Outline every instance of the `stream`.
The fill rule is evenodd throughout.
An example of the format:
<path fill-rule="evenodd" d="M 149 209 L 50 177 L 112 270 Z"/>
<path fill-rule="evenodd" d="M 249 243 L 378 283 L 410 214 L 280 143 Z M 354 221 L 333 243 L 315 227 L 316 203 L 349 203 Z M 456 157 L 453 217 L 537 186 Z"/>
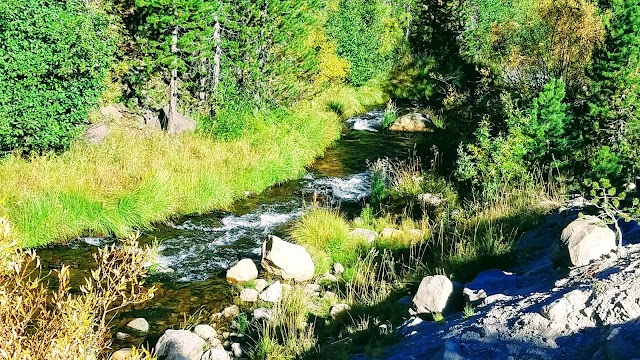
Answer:
<path fill-rule="evenodd" d="M 157 264 L 167 270 L 151 276 L 146 283 L 154 283 L 159 288 L 153 300 L 120 313 L 113 324 L 114 331 L 124 331 L 125 324 L 134 317 L 145 317 L 149 322 L 151 328 L 146 340 L 153 344 L 166 328 L 178 327 L 185 317 L 203 310 L 211 313 L 219 311 L 231 302 L 231 289 L 225 280 L 225 270 L 242 258 L 252 258 L 259 264 L 261 245 L 269 233 L 285 237 L 292 223 L 302 216 L 304 203 L 310 201 L 314 193 L 350 217 L 357 216 L 370 192 L 371 178 L 367 163 L 384 157 L 405 159 L 415 154 L 424 158 L 430 156 L 431 147 L 447 140 L 437 133 L 396 133 L 380 130 L 384 110 L 374 110 L 347 120 L 343 136 L 314 163 L 303 178 L 271 187 L 263 193 L 239 200 L 226 211 L 216 211 L 203 215 L 181 217 L 167 224 L 158 225 L 151 231 L 144 233 L 139 241 L 143 244 L 158 244 Z M 78 282 L 95 266 L 91 256 L 98 247 L 113 243 L 115 239 L 86 237 L 75 240 L 69 244 L 52 246 L 38 250 L 45 269 L 57 269 L 63 264 L 71 265 L 71 277 Z M 142 339 L 131 338 L 131 342 L 114 340 L 114 348 L 138 344 Z"/>

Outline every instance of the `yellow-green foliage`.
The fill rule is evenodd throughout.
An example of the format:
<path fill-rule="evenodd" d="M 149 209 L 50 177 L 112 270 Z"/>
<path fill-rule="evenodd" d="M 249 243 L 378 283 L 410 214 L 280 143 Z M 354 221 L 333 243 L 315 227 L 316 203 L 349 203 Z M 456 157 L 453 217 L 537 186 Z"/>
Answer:
<path fill-rule="evenodd" d="M 337 46 L 336 42 L 327 38 L 326 32 L 324 26 L 324 21 L 320 21 L 318 25 L 314 30 L 310 32 L 307 42 L 310 46 L 319 49 L 318 55 L 319 69 L 313 80 L 320 85 L 327 83 L 335 84 L 344 82 L 349 71 L 350 63 L 336 54 Z"/>
<path fill-rule="evenodd" d="M 295 242 L 305 247 L 311 254 L 316 266 L 316 273 L 323 273 L 329 270 L 334 262 L 338 262 L 348 267 L 354 264 L 358 256 L 358 248 L 363 245 L 362 239 L 348 236 L 350 229 L 348 223 L 337 211 L 328 209 L 317 208 L 307 212 L 294 228 L 291 235 Z"/>
<path fill-rule="evenodd" d="M 68 151 L 60 155 L 39 156 L 26 159 L 16 156 L 9 156 L 0 161 L 0 213 L 5 213 L 14 226 L 17 238 L 22 246 L 35 246 L 82 235 L 86 233 L 126 235 L 134 228 L 143 229 L 176 213 L 200 213 L 228 206 L 247 191 L 260 192 L 272 184 L 300 176 L 306 166 L 318 156 L 339 136 L 341 125 L 339 117 L 328 109 L 327 104 L 333 101 L 344 103 L 344 116 L 353 115 L 376 103 L 383 103 L 386 99 L 378 84 L 356 90 L 343 87 L 335 87 L 315 99 L 295 104 L 287 118 L 275 124 L 267 120 L 251 122 L 252 129 L 242 139 L 231 141 L 217 141 L 200 134 L 169 136 L 160 132 L 148 132 L 114 129 L 103 143 L 91 145 L 79 141 Z"/>
<path fill-rule="evenodd" d="M 84 282 L 78 293 L 71 294 L 69 267 L 64 265 L 57 273 L 58 291 L 51 291 L 44 279 L 50 275 L 44 273 L 36 254 L 33 250 L 23 251 L 18 249 L 8 222 L 0 218 L 0 320 L 0 356 L 4 359 L 36 360 L 43 359 L 59 360 L 107 358 L 110 338 L 109 325 L 117 310 L 153 298 L 154 288 L 146 290 L 142 287 L 146 272 L 143 265 L 147 260 L 147 251 L 139 248 L 134 236 L 125 240 L 121 247 L 112 246 L 101 249 L 95 257 L 98 266 Z M 148 352 L 135 351 L 131 359 L 153 359 Z"/>

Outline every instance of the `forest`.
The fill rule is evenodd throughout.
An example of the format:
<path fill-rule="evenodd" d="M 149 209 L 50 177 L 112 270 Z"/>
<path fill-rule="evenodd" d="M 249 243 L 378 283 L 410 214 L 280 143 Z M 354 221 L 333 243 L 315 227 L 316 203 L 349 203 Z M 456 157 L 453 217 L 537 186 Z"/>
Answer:
<path fill-rule="evenodd" d="M 640 169 L 640 0 L 5 0 L 0 3 L 0 273 L 0 359 L 109 359 L 113 317 L 132 306 L 153 301 L 155 286 L 145 285 L 158 244 L 139 250 L 138 237 L 181 216 L 232 210 L 236 202 L 301 177 L 346 133 L 346 120 L 378 108 L 383 114 L 385 128 L 400 117 L 404 104 L 413 104 L 428 118 L 439 147 L 428 148 L 416 142 L 412 159 L 367 159 L 372 189 L 354 216 L 311 199 L 288 233 L 293 241 L 309 250 L 319 278 L 337 262 L 346 268 L 335 290 L 355 310 L 373 316 L 379 323 L 317 320 L 313 329 L 310 318 L 325 319 L 337 301 L 322 302 L 315 310 L 304 307 L 298 293 L 273 308 L 276 320 L 254 330 L 248 356 L 259 359 L 320 358 L 345 358 L 356 349 L 374 357 L 390 339 L 382 335 L 368 339 L 381 322 L 398 322 L 389 307 L 425 275 L 444 272 L 465 280 L 494 265 L 512 261 L 515 242 L 567 198 L 580 195 L 597 206 L 596 214 L 612 225 L 640 217 L 637 189 Z M 84 281 L 72 279 L 66 266 L 46 276 L 34 249 L 61 244 L 86 236 L 125 240 L 98 250 L 95 256 L 98 266 Z M 347 234 L 353 229 L 420 231 L 419 239 L 405 235 L 363 244 Z M 443 203 L 416 210 L 415 197 L 425 193 L 438 193 Z M 131 359 L 152 358 L 151 343 L 140 341 L 129 354 Z M 237 325 L 248 321 L 246 316 L 232 319 Z M 349 345 L 335 347 L 346 336 Z"/>

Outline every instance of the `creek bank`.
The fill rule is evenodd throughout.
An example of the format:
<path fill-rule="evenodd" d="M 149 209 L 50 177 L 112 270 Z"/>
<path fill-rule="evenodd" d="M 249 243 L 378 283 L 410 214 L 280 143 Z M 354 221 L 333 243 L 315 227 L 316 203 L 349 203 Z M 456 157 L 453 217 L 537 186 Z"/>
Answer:
<path fill-rule="evenodd" d="M 640 244 L 636 244 L 638 228 L 637 224 L 627 225 L 625 235 L 626 241 L 623 253 L 609 252 L 586 265 L 570 267 L 555 267 L 551 260 L 552 248 L 560 240 L 563 230 L 576 226 L 577 210 L 566 209 L 558 213 L 549 215 L 541 226 L 523 235 L 517 247 L 521 262 L 508 272 L 495 269 L 481 273 L 464 290 L 467 302 L 475 304 L 473 313 L 465 316 L 460 312 L 447 317 L 439 323 L 413 316 L 397 329 L 398 342 L 384 349 L 384 359 L 636 359 L 640 345 L 640 268 Z M 352 355 L 352 359 L 368 359 L 365 355 Z"/>

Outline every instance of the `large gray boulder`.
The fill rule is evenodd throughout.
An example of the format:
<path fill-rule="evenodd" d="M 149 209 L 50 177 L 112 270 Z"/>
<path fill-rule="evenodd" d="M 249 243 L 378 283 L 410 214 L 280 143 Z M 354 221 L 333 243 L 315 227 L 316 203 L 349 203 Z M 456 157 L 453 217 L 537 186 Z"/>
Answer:
<path fill-rule="evenodd" d="M 561 266 L 567 265 L 571 266 L 582 266 L 586 265 L 593 260 L 599 259 L 602 255 L 609 253 L 616 248 L 616 237 L 614 232 L 599 218 L 592 216 L 585 216 L 575 220 L 568 225 L 562 232 L 559 240 L 554 243 L 551 250 L 550 257 L 555 266 Z"/>
<path fill-rule="evenodd" d="M 206 343 L 201 337 L 187 330 L 166 330 L 157 343 L 155 349 L 155 355 L 159 357 L 165 357 L 165 360 L 200 360 L 203 354 Z"/>
<path fill-rule="evenodd" d="M 245 282 L 257 279 L 258 271 L 256 266 L 251 259 L 242 259 L 235 265 L 228 270 L 226 274 L 226 278 L 227 282 L 233 284 Z"/>
<path fill-rule="evenodd" d="M 407 132 L 426 132 L 433 131 L 433 128 L 431 122 L 427 116 L 427 115 L 420 113 L 411 113 L 402 116 L 395 120 L 395 122 L 388 129 L 392 131 Z"/>
<path fill-rule="evenodd" d="M 99 123 L 91 126 L 84 132 L 83 138 L 88 142 L 94 144 L 98 144 L 102 142 L 108 136 L 109 132 L 107 125 L 103 123 Z"/>
<path fill-rule="evenodd" d="M 261 265 L 267 272 L 281 277 L 286 280 L 292 279 L 299 282 L 311 280 L 315 271 L 315 267 L 311 257 L 304 247 L 287 242 L 273 235 L 269 235 L 268 240 L 263 243 Z"/>
<path fill-rule="evenodd" d="M 446 276 L 440 275 L 433 276 L 428 276 L 422 279 L 417 292 L 412 301 L 415 310 L 414 314 L 427 314 L 442 313 L 454 302 L 455 302 L 458 295 L 453 283 Z"/>

